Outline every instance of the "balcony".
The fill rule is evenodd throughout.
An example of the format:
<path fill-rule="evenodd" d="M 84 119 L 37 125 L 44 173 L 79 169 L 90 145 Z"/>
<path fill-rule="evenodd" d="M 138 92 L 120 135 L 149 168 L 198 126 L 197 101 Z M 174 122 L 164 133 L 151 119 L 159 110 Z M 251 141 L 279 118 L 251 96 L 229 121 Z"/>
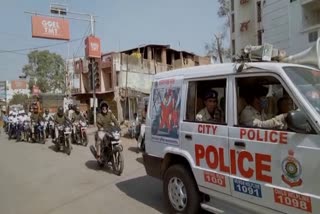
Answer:
<path fill-rule="evenodd" d="M 320 27 L 320 9 L 319 11 L 315 10 L 307 9 L 308 8 L 303 8 L 303 23 L 302 21 L 303 27 L 303 32 L 308 32 L 318 30 Z"/>
<path fill-rule="evenodd" d="M 315 11 L 317 10 L 318 12 L 320 9 L 320 1 L 318 0 L 301 0 L 301 4 L 304 8 L 309 9 Z"/>

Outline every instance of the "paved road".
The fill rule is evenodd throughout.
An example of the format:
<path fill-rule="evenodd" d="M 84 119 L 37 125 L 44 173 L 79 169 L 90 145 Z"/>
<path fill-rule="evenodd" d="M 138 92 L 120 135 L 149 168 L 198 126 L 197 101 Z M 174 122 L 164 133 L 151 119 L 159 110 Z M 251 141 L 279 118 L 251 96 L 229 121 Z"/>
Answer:
<path fill-rule="evenodd" d="M 142 163 L 141 155 L 135 152 L 135 141 L 123 138 L 125 162 L 125 167 L 123 175 L 119 177 L 113 174 L 111 170 L 99 170 L 93 157 L 90 152 L 88 147 L 74 146 L 71 156 L 53 151 L 53 145 L 50 141 L 44 145 L 24 143 L 17 143 L 14 141 L 8 141 L 3 132 L 0 136 L 0 213 L 7 214 L 61 214 L 70 213 L 85 214 L 92 213 L 96 214 L 117 213 L 129 213 L 133 214 L 150 213 L 165 213 L 162 194 L 162 186 L 161 182 L 146 175 Z M 93 142 L 92 135 L 89 143 Z"/>

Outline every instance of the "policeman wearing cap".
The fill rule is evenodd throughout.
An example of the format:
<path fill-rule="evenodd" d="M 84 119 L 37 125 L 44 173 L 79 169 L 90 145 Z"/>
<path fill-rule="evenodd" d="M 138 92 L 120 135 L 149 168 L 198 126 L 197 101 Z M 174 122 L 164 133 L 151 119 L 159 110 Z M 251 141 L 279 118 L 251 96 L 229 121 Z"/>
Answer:
<path fill-rule="evenodd" d="M 204 100 L 205 108 L 201 109 L 196 116 L 196 120 L 199 121 L 206 122 L 210 122 L 221 123 L 222 121 L 222 113 L 218 108 L 218 93 L 214 90 L 211 89 L 211 90 L 206 93 L 204 97 Z"/>

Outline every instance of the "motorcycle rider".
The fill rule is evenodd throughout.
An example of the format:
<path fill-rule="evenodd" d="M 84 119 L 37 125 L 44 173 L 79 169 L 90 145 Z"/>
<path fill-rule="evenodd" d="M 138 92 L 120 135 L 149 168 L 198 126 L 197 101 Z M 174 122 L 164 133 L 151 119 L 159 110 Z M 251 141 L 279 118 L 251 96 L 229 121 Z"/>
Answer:
<path fill-rule="evenodd" d="M 113 126 L 112 123 L 120 129 L 120 125 L 119 123 L 112 112 L 109 109 L 107 102 L 103 101 L 100 105 L 100 112 L 97 116 L 97 123 L 98 131 L 96 134 L 96 138 L 95 136 L 96 141 L 95 143 L 97 155 L 97 159 L 100 160 L 101 150 L 101 143 L 105 135 L 104 129 L 105 130 L 106 130 Z"/>
<path fill-rule="evenodd" d="M 71 120 L 73 124 L 73 134 L 77 133 L 76 132 L 76 125 L 79 124 L 80 120 L 81 121 L 85 122 L 85 118 L 83 116 L 80 111 L 80 107 L 79 106 L 75 106 L 74 111 L 72 114 L 71 119 Z"/>
<path fill-rule="evenodd" d="M 57 142 L 58 136 L 59 138 L 59 133 L 58 126 L 63 125 L 67 122 L 70 122 L 67 117 L 65 113 L 64 115 L 63 107 L 61 105 L 59 108 L 58 106 L 58 110 L 57 112 L 54 116 L 53 120 L 55 124 L 55 137 L 53 141 L 56 142 Z M 62 149 L 62 145 L 60 145 L 61 150 Z"/>
<path fill-rule="evenodd" d="M 45 130 L 49 130 L 50 132 L 50 126 L 49 122 L 53 120 L 51 115 L 49 114 L 49 110 L 47 109 L 46 108 L 44 113 L 43 116 L 45 123 L 45 128 L 44 126 Z"/>
<path fill-rule="evenodd" d="M 23 125 L 26 120 L 28 120 L 28 116 L 26 114 L 24 110 L 20 110 L 19 113 L 18 118 L 18 122 L 19 126 L 18 131 L 21 133 L 23 129 Z M 25 136 L 21 135 L 21 139 L 23 142 L 24 138 L 23 137 Z"/>
<path fill-rule="evenodd" d="M 32 136 L 34 136 L 35 130 L 40 123 L 42 120 L 43 122 L 43 118 L 42 116 L 38 110 L 39 110 L 37 105 L 33 105 L 33 111 L 30 117 L 31 121 L 31 128 Z"/>

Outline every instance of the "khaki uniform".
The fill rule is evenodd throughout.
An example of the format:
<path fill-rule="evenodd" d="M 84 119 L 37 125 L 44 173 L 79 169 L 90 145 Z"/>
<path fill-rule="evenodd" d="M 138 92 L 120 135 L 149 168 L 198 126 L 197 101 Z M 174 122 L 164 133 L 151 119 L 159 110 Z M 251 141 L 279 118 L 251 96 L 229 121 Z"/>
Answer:
<path fill-rule="evenodd" d="M 247 105 L 243 110 L 241 113 L 239 123 L 240 121 L 240 125 L 242 125 L 250 127 L 269 128 L 274 128 L 285 129 L 287 126 L 285 120 L 285 114 L 281 114 L 273 118 L 269 119 L 265 113 L 261 113 L 258 111 L 253 107 L 249 105 Z"/>
<path fill-rule="evenodd" d="M 218 109 L 215 110 L 213 116 L 209 113 L 206 107 L 201 110 L 200 110 L 196 116 L 196 121 L 208 122 L 212 122 L 219 123 L 223 122 L 222 117 L 222 112 Z"/>
<path fill-rule="evenodd" d="M 58 126 L 63 125 L 65 124 L 66 120 L 67 117 L 64 115 L 60 116 L 57 114 L 55 114 L 53 118 L 53 120 L 55 124 L 55 138 L 58 138 L 59 135 Z"/>
<path fill-rule="evenodd" d="M 79 113 L 73 112 L 71 116 L 71 120 L 73 124 L 73 133 L 76 133 L 76 124 L 80 122 L 81 121 L 85 121 L 84 117 L 82 116 L 80 112 Z"/>
<path fill-rule="evenodd" d="M 30 117 L 32 123 L 31 125 L 31 129 L 32 133 L 34 133 L 35 127 L 40 121 L 43 121 L 43 118 L 40 113 L 32 113 Z"/>
<path fill-rule="evenodd" d="M 97 123 L 98 131 L 96 135 L 96 144 L 95 144 L 98 156 L 100 155 L 100 151 L 101 143 L 105 135 L 105 133 L 104 131 L 100 131 L 100 129 L 104 129 L 105 130 L 113 126 L 112 123 L 113 122 L 115 126 L 120 127 L 120 125 L 119 123 L 111 111 L 110 110 L 105 114 L 103 114 L 101 113 L 97 115 Z"/>

